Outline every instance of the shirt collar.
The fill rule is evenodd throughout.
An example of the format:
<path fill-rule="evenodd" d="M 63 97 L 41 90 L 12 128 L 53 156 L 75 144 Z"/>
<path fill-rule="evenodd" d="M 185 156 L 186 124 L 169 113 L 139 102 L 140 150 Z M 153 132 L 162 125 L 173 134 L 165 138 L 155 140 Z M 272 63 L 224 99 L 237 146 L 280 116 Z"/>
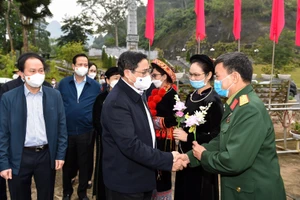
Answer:
<path fill-rule="evenodd" d="M 75 75 L 73 75 L 73 79 L 75 83 L 79 84 L 76 80 Z M 85 83 L 86 81 L 86 76 L 84 76 L 84 78 L 83 82 L 80 83 Z"/>
<path fill-rule="evenodd" d="M 27 87 L 25 83 L 24 86 L 24 93 L 26 97 L 30 94 L 32 94 Z M 42 88 L 42 87 L 41 85 L 39 92 L 37 92 L 42 94 L 43 93 Z"/>
<path fill-rule="evenodd" d="M 127 80 L 125 80 L 121 77 L 122 80 L 130 87 L 136 92 L 140 95 L 143 95 L 144 91 L 140 90 L 137 89 L 128 83 L 125 81 Z"/>

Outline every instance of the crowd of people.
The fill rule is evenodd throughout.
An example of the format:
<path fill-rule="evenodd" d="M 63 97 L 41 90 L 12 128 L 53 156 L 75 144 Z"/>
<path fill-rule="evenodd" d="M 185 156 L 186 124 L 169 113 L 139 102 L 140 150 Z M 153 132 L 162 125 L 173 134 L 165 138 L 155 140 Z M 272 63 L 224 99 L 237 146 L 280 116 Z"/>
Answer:
<path fill-rule="evenodd" d="M 11 200 L 31 200 L 32 177 L 35 182 L 38 200 L 49 200 L 54 198 L 54 190 L 56 171 L 62 169 L 63 200 L 70 200 L 74 195 L 74 179 L 78 177 L 77 197 L 81 200 L 88 200 L 87 190 L 93 188 L 93 194 L 97 200 L 218 200 L 220 195 L 222 200 L 245 199 L 263 199 L 281 200 L 286 199 L 284 185 L 281 177 L 275 143 L 275 135 L 273 125 L 269 115 L 262 102 L 254 92 L 251 83 L 253 70 L 251 62 L 245 54 L 237 52 L 223 54 L 213 62 L 208 56 L 201 54 L 193 55 L 190 59 L 190 66 L 188 74 L 190 85 L 194 90 L 181 102 L 178 96 L 179 92 L 175 84 L 176 78 L 173 68 L 161 60 L 155 59 L 149 62 L 147 56 L 138 52 L 127 51 L 120 55 L 117 66 L 109 67 L 104 74 L 98 75 L 99 69 L 95 63 L 89 62 L 89 58 L 84 54 L 75 55 L 72 61 L 73 75 L 64 78 L 57 83 L 55 78 L 51 78 L 51 83 L 45 82 L 45 70 L 46 64 L 43 58 L 34 53 L 25 53 L 19 57 L 13 80 L 3 85 L 0 92 L 0 199 L 6 200 L 6 180 L 8 185 Z M 174 192 L 172 188 L 172 171 L 176 173 Z M 178 102 L 183 104 L 179 112 L 175 106 Z M 226 97 L 226 102 L 222 103 L 221 97 Z M 218 173 L 221 178 L 219 184 Z"/>

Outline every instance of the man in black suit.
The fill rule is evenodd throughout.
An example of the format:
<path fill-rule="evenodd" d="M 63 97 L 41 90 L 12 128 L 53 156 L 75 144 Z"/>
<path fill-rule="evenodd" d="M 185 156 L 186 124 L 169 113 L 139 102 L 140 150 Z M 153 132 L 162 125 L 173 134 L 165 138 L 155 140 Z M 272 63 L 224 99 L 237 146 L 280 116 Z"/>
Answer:
<path fill-rule="evenodd" d="M 151 69 L 147 60 L 147 56 L 141 53 L 127 51 L 120 55 L 118 62 L 118 67 L 121 78 L 107 97 L 104 103 L 101 116 L 102 128 L 103 160 L 103 173 L 104 183 L 106 187 L 106 198 L 109 200 L 151 200 L 152 192 L 156 185 L 155 170 L 160 170 L 169 171 L 183 168 L 188 164 L 179 159 L 174 164 L 173 161 L 179 153 L 177 152 L 163 152 L 156 149 L 155 133 L 150 113 L 147 107 L 146 96 L 144 91 L 150 87 L 151 83 L 150 73 Z"/>

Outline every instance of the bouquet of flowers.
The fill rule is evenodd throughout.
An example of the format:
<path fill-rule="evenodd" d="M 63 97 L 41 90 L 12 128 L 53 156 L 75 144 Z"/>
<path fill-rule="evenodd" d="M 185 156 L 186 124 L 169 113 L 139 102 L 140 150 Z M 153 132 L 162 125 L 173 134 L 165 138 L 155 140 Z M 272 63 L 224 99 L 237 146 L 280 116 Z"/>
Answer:
<path fill-rule="evenodd" d="M 186 127 L 190 127 L 189 129 L 189 133 L 193 133 L 194 135 L 194 139 L 196 142 L 196 127 L 201 124 L 204 124 L 206 122 L 205 117 L 207 113 L 207 111 L 211 106 L 212 102 L 211 102 L 206 106 L 200 106 L 200 111 L 195 111 L 194 115 L 191 115 L 191 117 L 188 113 L 185 115 L 185 119 L 187 119 L 184 121 L 186 125 Z"/>
<path fill-rule="evenodd" d="M 174 106 L 173 110 L 176 111 L 175 116 L 177 124 L 177 128 L 179 128 L 181 123 L 184 122 L 185 118 L 184 116 L 184 112 L 183 112 L 186 108 L 185 103 L 181 101 L 178 95 L 175 95 L 174 100 L 175 98 L 176 104 Z M 176 145 L 180 144 L 179 143 L 179 140 L 175 140 Z"/>
<path fill-rule="evenodd" d="M 176 111 L 175 115 L 177 123 L 177 128 L 179 128 L 181 123 L 184 122 L 184 118 L 185 119 L 183 111 L 186 109 L 185 103 L 181 101 L 178 95 L 175 95 L 174 100 L 175 98 L 176 104 L 174 106 L 173 110 Z"/>

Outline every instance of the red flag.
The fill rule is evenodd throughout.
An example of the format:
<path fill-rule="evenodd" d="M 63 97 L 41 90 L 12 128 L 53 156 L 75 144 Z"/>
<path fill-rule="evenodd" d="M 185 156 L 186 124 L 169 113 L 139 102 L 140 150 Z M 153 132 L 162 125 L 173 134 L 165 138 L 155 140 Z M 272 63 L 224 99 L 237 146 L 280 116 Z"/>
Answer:
<path fill-rule="evenodd" d="M 284 27 L 285 22 L 284 11 L 284 0 L 273 0 L 272 13 L 271 25 L 270 30 L 270 40 L 275 41 L 277 44 L 280 35 Z"/>
<path fill-rule="evenodd" d="M 154 44 L 153 43 L 155 31 L 155 15 L 154 4 L 154 0 L 148 0 L 147 9 L 146 17 L 145 34 L 145 38 L 149 39 L 150 45 Z"/>
<path fill-rule="evenodd" d="M 196 39 L 198 40 L 202 40 L 206 37 L 205 28 L 205 21 L 204 4 L 204 0 L 195 0 L 195 4 L 196 22 Z"/>
<path fill-rule="evenodd" d="M 296 26 L 296 39 L 295 44 L 298 46 L 300 46 L 300 0 L 298 0 L 297 11 Z"/>
<path fill-rule="evenodd" d="M 234 13 L 233 28 L 233 32 L 235 39 L 235 40 L 239 40 L 240 39 L 241 27 L 241 0 L 234 0 Z"/>

